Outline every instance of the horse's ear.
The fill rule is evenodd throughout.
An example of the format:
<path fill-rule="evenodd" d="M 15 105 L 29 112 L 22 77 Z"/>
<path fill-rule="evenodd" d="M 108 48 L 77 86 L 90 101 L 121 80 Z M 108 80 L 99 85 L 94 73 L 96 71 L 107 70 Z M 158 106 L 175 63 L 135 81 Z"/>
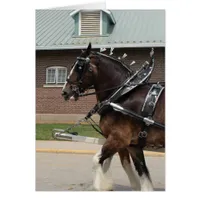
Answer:
<path fill-rule="evenodd" d="M 87 53 L 87 55 L 89 55 L 91 51 L 91 41 L 88 46 L 86 51 Z"/>

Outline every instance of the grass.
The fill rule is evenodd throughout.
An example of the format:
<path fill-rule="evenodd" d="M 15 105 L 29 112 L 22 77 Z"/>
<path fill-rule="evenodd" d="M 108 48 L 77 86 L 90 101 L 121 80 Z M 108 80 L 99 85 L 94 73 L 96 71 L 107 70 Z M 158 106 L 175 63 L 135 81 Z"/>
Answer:
<path fill-rule="evenodd" d="M 36 140 L 53 140 L 52 134 L 52 130 L 55 128 L 62 129 L 67 129 L 67 128 L 72 125 L 67 124 L 36 124 Z M 87 125 L 81 125 L 77 127 L 76 127 L 70 131 L 74 132 L 78 132 L 78 135 L 83 136 L 91 137 L 102 138 L 102 136 L 91 127 L 93 126 Z"/>

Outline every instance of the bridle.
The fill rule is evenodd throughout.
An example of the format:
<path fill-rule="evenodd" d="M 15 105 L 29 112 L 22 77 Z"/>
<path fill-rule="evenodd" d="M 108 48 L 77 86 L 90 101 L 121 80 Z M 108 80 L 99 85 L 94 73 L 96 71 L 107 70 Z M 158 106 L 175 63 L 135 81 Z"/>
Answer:
<path fill-rule="evenodd" d="M 74 96 L 78 98 L 80 96 L 81 96 L 80 94 L 84 93 L 86 89 L 82 87 L 83 80 L 85 77 L 86 72 L 89 71 L 91 74 L 93 71 L 93 67 L 95 67 L 94 65 L 90 63 L 90 59 L 89 57 L 83 58 L 85 57 L 77 57 L 77 60 L 74 65 L 75 65 L 75 70 L 78 74 L 78 75 L 77 79 L 79 80 L 74 81 L 70 81 L 69 77 L 67 80 L 67 82 L 70 84 L 71 88 L 75 95 Z M 89 68 L 88 66 L 89 64 Z"/>
<path fill-rule="evenodd" d="M 81 97 L 95 94 L 100 93 L 107 91 L 114 90 L 112 89 L 117 89 L 123 86 L 123 83 L 119 85 L 106 89 L 101 91 L 84 94 L 84 93 L 86 89 L 82 87 L 83 80 L 85 77 L 86 72 L 89 71 L 91 74 L 93 71 L 93 70 L 96 66 L 90 62 L 91 60 L 92 55 L 90 56 L 85 58 L 83 57 L 77 57 L 77 60 L 74 65 L 78 65 L 75 69 L 78 74 L 78 80 L 73 82 L 68 79 L 67 78 L 67 82 L 71 85 L 71 88 L 74 93 L 75 100 L 76 99 L 78 99 L 78 97 Z M 102 56 L 108 57 L 113 60 L 115 60 L 121 63 L 123 67 L 127 69 L 128 71 L 128 75 L 132 74 L 132 72 L 126 65 L 119 61 L 109 56 L 102 54 L 98 52 L 95 52 L 95 54 Z M 88 87 L 88 89 L 92 87 L 92 85 Z M 89 66 L 89 67 L 86 66 L 90 65 Z"/>

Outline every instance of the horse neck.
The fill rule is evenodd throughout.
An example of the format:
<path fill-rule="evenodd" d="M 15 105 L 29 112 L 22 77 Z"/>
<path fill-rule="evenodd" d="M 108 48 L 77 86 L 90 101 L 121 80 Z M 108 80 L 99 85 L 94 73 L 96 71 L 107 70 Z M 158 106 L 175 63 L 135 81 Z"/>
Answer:
<path fill-rule="evenodd" d="M 97 93 L 97 99 L 98 101 L 102 101 L 108 98 L 116 89 L 108 90 L 108 89 L 119 86 L 124 82 L 127 77 L 128 73 L 128 70 L 124 68 L 120 62 L 119 62 L 106 57 L 100 57 L 99 65 L 97 74 L 95 78 L 95 82 L 94 86 Z"/>

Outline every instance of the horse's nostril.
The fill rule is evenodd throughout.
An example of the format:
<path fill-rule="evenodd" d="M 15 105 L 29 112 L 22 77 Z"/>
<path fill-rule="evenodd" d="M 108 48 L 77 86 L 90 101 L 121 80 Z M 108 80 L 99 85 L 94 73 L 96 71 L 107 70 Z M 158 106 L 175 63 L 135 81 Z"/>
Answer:
<path fill-rule="evenodd" d="M 63 91 L 62 92 L 61 94 L 63 95 L 66 95 L 67 93 Z"/>

